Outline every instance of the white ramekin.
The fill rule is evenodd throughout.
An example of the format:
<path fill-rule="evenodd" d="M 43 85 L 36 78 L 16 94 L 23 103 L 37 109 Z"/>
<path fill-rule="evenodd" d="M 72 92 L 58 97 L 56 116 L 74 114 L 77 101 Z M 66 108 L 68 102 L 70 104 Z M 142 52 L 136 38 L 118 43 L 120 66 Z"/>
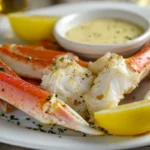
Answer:
<path fill-rule="evenodd" d="M 58 43 L 67 50 L 76 53 L 80 56 L 90 59 L 95 59 L 99 57 L 107 52 L 110 52 L 117 53 L 124 56 L 129 56 L 133 54 L 137 51 L 149 40 L 150 36 L 150 24 L 148 20 L 142 16 L 131 11 L 127 11 L 118 9 L 97 9 L 99 10 L 95 10 L 86 12 L 71 14 L 63 17 L 56 22 L 54 29 L 54 35 Z M 103 44 L 98 45 L 90 44 L 85 44 L 77 42 L 72 41 L 65 38 L 66 32 L 70 29 L 84 22 L 99 19 L 101 18 L 113 18 L 120 19 L 132 22 L 140 26 L 144 29 L 144 33 L 140 36 L 126 43 L 116 44 Z"/>

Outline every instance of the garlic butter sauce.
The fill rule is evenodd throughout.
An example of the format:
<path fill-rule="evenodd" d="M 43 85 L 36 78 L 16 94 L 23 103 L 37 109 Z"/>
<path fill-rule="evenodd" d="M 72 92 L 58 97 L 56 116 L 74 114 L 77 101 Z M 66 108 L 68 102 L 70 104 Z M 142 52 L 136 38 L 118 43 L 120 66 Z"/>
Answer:
<path fill-rule="evenodd" d="M 83 23 L 69 30 L 66 34 L 66 38 L 73 41 L 82 43 L 93 44 L 114 44 L 125 43 L 131 40 L 136 38 L 142 34 L 144 33 L 144 29 L 141 27 L 135 24 L 124 20 L 118 19 L 98 19 L 100 20 L 96 20 Z"/>

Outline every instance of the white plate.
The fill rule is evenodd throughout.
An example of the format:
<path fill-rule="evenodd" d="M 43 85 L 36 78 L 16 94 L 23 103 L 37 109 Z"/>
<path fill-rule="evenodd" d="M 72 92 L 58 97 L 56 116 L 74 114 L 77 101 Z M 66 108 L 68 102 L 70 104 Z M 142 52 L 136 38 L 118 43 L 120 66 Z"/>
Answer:
<path fill-rule="evenodd" d="M 76 150 L 76 149 L 80 150 L 87 149 L 85 150 L 113 149 L 119 149 L 132 148 L 149 145 L 150 141 L 150 134 L 140 136 L 130 137 L 117 137 L 113 136 L 93 137 L 83 137 L 83 134 L 81 133 L 70 131 L 66 131 L 59 136 L 59 132 L 58 126 L 53 127 L 53 131 L 57 133 L 57 134 L 46 133 L 38 131 L 33 131 L 24 127 L 28 127 L 37 128 L 36 124 L 40 124 L 33 119 L 29 120 L 25 120 L 28 116 L 20 111 L 16 110 L 11 114 L 6 114 L 7 116 L 14 115 L 20 120 L 20 126 L 16 125 L 18 121 L 16 120 L 8 122 L 9 118 L 0 117 L 0 142 L 8 143 L 11 144 L 30 148 L 43 149 L 51 149 L 55 148 L 55 150 L 61 149 L 62 150 L 70 150 L 68 149 Z M 46 8 L 38 10 L 32 11 L 29 13 L 36 14 L 47 14 L 62 15 L 71 13 L 76 12 L 103 7 L 116 8 L 116 7 L 133 10 L 133 11 L 138 12 L 147 17 L 150 13 L 150 8 L 144 8 L 136 6 L 131 4 L 117 3 L 111 3 L 89 2 L 85 2 L 87 3 L 81 2 L 83 3 L 65 4 Z M 7 19 L 1 17 L 0 22 L 0 43 L 11 42 L 15 42 L 20 43 L 21 41 L 15 38 L 10 29 Z M 126 101 L 133 101 L 142 99 L 147 90 L 149 86 L 150 79 L 145 79 L 135 91 L 131 94 L 126 97 Z M 53 126 L 44 126 L 43 129 L 47 131 Z"/>

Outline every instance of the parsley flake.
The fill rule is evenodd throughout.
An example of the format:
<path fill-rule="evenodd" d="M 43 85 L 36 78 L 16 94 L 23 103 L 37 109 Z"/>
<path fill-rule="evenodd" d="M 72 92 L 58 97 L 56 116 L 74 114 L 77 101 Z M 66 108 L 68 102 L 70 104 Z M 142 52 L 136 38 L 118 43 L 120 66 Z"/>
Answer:
<path fill-rule="evenodd" d="M 26 120 L 32 120 L 30 118 L 26 118 Z"/>
<path fill-rule="evenodd" d="M 27 57 L 27 60 L 31 60 L 31 57 Z"/>
<path fill-rule="evenodd" d="M 64 60 L 64 57 L 63 57 L 58 60 L 62 61 Z"/>
<path fill-rule="evenodd" d="M 132 40 L 132 38 L 128 36 L 125 36 L 125 39 L 130 40 Z"/>
<path fill-rule="evenodd" d="M 17 125 L 20 126 L 20 122 L 17 122 Z"/>
<path fill-rule="evenodd" d="M 51 100 L 51 96 L 50 95 L 45 99 L 47 100 Z"/>
<path fill-rule="evenodd" d="M 5 72 L 6 71 L 5 68 L 1 67 L 0 66 L 0 71 Z"/>
<path fill-rule="evenodd" d="M 90 77 L 89 76 L 86 72 L 85 76 L 86 74 L 86 77 Z"/>
<path fill-rule="evenodd" d="M 54 62 L 53 61 L 52 66 L 55 66 L 56 64 L 56 62 Z"/>

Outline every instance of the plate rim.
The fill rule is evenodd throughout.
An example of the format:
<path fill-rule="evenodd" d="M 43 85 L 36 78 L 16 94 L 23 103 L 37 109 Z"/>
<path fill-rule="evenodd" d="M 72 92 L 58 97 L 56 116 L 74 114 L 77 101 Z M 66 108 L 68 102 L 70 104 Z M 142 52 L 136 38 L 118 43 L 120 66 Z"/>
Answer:
<path fill-rule="evenodd" d="M 145 146 L 149 144 L 150 142 L 150 135 L 141 136 L 136 138 L 132 137 L 122 137 L 120 138 L 124 138 L 124 142 L 113 144 L 108 144 L 108 146 L 100 144 L 97 143 L 100 138 L 98 137 L 80 137 L 66 136 L 62 136 L 62 138 L 59 138 L 58 135 L 51 135 L 53 134 L 48 135 L 47 133 L 39 133 L 35 131 L 30 130 L 23 127 L 19 127 L 10 122 L 8 125 L 8 122 L 4 120 L 1 120 L 1 124 L 3 124 L 3 130 L 1 130 L 0 139 L 1 142 L 16 146 L 24 147 L 28 148 L 41 149 L 55 148 L 55 150 L 59 150 L 62 145 L 61 150 L 69 150 L 71 145 L 75 147 L 72 147 L 72 150 L 76 150 L 78 148 L 79 150 L 85 148 L 88 150 L 91 150 L 94 146 L 94 150 L 98 150 L 101 146 L 102 149 L 108 150 L 112 149 L 113 150 L 120 149 L 124 149 L 135 148 Z M 28 136 L 32 137 L 37 136 L 35 137 L 39 140 L 36 142 L 35 140 L 31 141 L 30 141 L 27 139 L 21 138 L 16 136 L 16 138 L 9 138 L 12 137 L 17 133 L 17 134 L 22 133 L 22 132 L 26 134 L 24 135 L 28 134 Z M 6 136 L 5 134 L 5 129 L 4 131 L 5 126 L 10 126 L 10 127 Z M 87 138 L 93 142 L 96 140 L 96 143 L 86 143 L 88 144 L 88 148 L 87 145 L 84 143 L 87 142 Z M 42 141 L 42 142 L 37 144 L 37 142 L 45 137 L 46 142 Z M 108 136 L 104 136 L 106 137 L 101 137 L 101 141 L 102 139 L 103 141 L 108 139 Z M 117 140 L 121 137 L 117 136 L 110 136 L 112 139 L 117 138 Z M 57 144 L 54 144 L 52 140 L 57 141 Z M 70 142 L 68 146 L 66 143 L 66 142 Z M 78 141 L 82 141 L 81 142 L 77 144 Z M 65 137 L 70 137 L 66 139 Z M 49 140 L 50 142 L 48 143 L 47 141 Z"/>

